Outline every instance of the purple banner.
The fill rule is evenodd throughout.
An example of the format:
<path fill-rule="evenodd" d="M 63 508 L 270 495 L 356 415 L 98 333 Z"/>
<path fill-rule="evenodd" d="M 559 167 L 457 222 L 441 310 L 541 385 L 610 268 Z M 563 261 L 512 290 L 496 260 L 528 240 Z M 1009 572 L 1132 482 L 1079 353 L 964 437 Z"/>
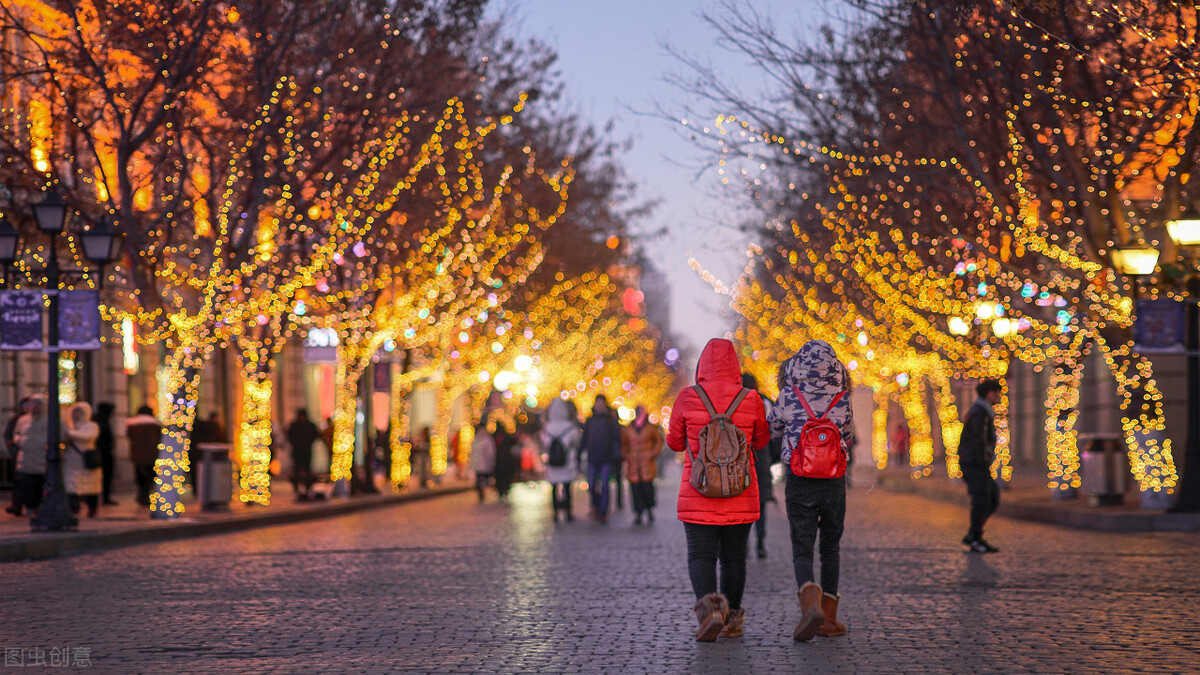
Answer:
<path fill-rule="evenodd" d="M 8 290 L 0 292 L 0 349 L 9 350 L 28 350 L 39 351 L 43 350 L 42 327 L 43 293 L 39 291 L 21 290 Z"/>
<path fill-rule="evenodd" d="M 95 290 L 69 290 L 59 292 L 58 307 L 58 340 L 60 350 L 100 350 L 100 330 L 101 320 L 99 306 L 100 301 L 99 292 Z"/>
<path fill-rule="evenodd" d="M 1142 352 L 1174 351 L 1183 350 L 1186 326 L 1184 303 L 1168 299 L 1155 300 L 1138 300 L 1136 307 L 1137 312 L 1134 329 L 1136 347 Z"/>

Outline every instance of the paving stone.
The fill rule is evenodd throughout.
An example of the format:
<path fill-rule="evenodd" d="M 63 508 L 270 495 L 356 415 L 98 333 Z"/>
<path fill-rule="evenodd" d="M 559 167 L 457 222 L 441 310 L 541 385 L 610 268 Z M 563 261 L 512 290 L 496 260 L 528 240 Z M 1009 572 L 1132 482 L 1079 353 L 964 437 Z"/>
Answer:
<path fill-rule="evenodd" d="M 0 565 L 4 601 L 0 645 L 8 649 L 91 648 L 91 670 L 105 672 L 703 673 L 895 673 L 1188 672 L 1200 661 L 1194 614 L 1199 602 L 1200 537 L 1188 534 L 1105 534 L 999 519 L 989 525 L 988 536 L 1003 552 L 985 556 L 967 554 L 959 543 L 967 516 L 961 506 L 859 487 L 851 491 L 843 550 L 841 615 L 851 630 L 845 637 L 795 645 L 789 637 L 798 613 L 783 509 L 769 505 L 769 558 L 749 561 L 744 638 L 695 644 L 682 527 L 673 517 L 673 487 L 663 484 L 657 523 L 635 527 L 626 511 L 602 525 L 579 518 L 573 524 L 551 523 L 546 485 L 516 486 L 509 505 L 482 503 L 465 494 L 292 525 L 124 548 L 74 557 Z"/>

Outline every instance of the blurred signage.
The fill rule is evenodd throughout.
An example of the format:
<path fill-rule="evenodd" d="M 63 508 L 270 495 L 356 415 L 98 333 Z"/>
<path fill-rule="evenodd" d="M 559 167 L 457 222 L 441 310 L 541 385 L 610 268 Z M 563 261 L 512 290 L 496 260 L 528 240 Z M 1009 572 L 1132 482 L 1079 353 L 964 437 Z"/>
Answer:
<path fill-rule="evenodd" d="M 337 347 L 339 342 L 336 331 L 330 328 L 314 327 L 309 330 L 304 339 L 304 345 L 305 361 L 312 363 L 337 363 Z"/>
<path fill-rule="evenodd" d="M 1150 352 L 1183 351 L 1185 342 L 1186 316 L 1184 304 L 1180 301 L 1164 299 L 1139 300 L 1136 306 L 1137 310 L 1134 328 L 1135 346 L 1139 351 Z"/>
<path fill-rule="evenodd" d="M 43 295 L 41 291 L 17 290 L 0 291 L 0 349 L 9 350 L 32 350 L 39 351 L 43 349 L 42 324 Z"/>
<path fill-rule="evenodd" d="M 99 306 L 100 302 L 99 291 L 86 289 L 60 291 L 58 302 L 58 349 L 82 351 L 91 350 L 99 350 L 101 345 L 100 334 L 101 319 Z"/>

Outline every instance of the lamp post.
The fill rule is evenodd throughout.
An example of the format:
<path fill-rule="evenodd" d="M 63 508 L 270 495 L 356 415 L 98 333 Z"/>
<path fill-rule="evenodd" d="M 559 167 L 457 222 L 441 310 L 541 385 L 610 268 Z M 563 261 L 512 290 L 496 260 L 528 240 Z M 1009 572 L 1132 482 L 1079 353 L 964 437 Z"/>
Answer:
<path fill-rule="evenodd" d="M 1193 270 L 1188 273 L 1186 284 L 1187 296 L 1186 304 L 1187 412 L 1188 425 L 1183 470 L 1175 503 L 1168 510 L 1174 512 L 1200 512 L 1200 305 L 1200 276 Z M 1200 215 L 1190 208 L 1190 213 L 1185 213 L 1181 217 L 1166 224 L 1168 232 L 1174 242 L 1181 247 L 1194 247 L 1200 245 Z"/>
<path fill-rule="evenodd" d="M 32 209 L 38 229 L 51 237 L 44 270 L 34 270 L 46 275 L 47 341 L 44 349 L 48 363 L 48 386 L 46 411 L 47 425 L 47 463 L 45 496 L 35 516 L 31 520 L 31 528 L 35 531 L 61 530 L 76 527 L 79 521 L 69 512 L 62 469 L 62 453 L 60 444 L 59 369 L 60 356 L 58 326 L 59 267 L 57 259 L 57 244 L 66 224 L 67 204 L 56 191 L 52 191 L 39 203 L 34 205 Z M 105 265 L 115 259 L 119 249 L 119 242 L 111 226 L 105 221 L 81 233 L 85 256 L 100 267 L 101 278 Z M 8 222 L 0 223 L 0 262 L 7 266 L 18 258 L 19 234 Z"/>

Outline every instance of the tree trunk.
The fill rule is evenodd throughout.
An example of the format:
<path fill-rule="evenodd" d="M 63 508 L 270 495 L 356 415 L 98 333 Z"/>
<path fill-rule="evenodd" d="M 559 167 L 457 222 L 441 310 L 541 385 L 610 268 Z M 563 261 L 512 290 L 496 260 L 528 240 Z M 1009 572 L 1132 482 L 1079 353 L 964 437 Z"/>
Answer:
<path fill-rule="evenodd" d="M 1066 351 L 1052 370 L 1046 394 L 1046 417 L 1045 424 L 1048 480 L 1051 490 L 1067 491 L 1080 487 L 1080 467 L 1076 425 L 1079 413 L 1078 409 L 1083 369 L 1081 354 L 1077 345 Z"/>
<path fill-rule="evenodd" d="M 935 384 L 937 389 L 935 393 L 937 398 L 939 419 L 943 444 L 946 469 L 949 477 L 956 478 L 961 476 L 961 469 L 959 461 L 958 450 L 963 425 L 951 384 L 950 379 L 946 377 L 940 377 Z"/>
<path fill-rule="evenodd" d="M 270 472 L 273 417 L 272 381 L 268 365 L 239 357 L 240 371 L 243 395 L 239 453 L 241 501 L 268 505 L 270 501 Z"/>
<path fill-rule="evenodd" d="M 1165 424 L 1162 393 L 1157 389 L 1150 361 L 1135 351 L 1127 330 L 1114 330 L 1097 335 L 1097 343 L 1118 385 L 1118 394 L 1121 398 L 1122 424 L 1131 469 L 1141 491 L 1162 491 L 1173 492 L 1178 481 L 1177 469 L 1174 463 L 1170 438 L 1165 437 Z"/>
<path fill-rule="evenodd" d="M 155 493 L 151 497 L 151 516 L 157 519 L 176 518 L 186 510 L 181 500 L 190 467 L 189 455 L 191 430 L 194 424 L 201 369 L 212 351 L 212 345 L 197 339 L 196 343 L 178 347 L 169 354 L 165 368 L 166 389 L 170 392 L 163 420 L 165 431 L 159 446 L 159 457 L 156 463 L 157 484 Z"/>
<path fill-rule="evenodd" d="M 356 436 L 357 402 L 361 370 L 357 365 L 356 349 L 353 354 L 347 354 L 344 341 L 338 347 L 338 357 L 335 379 L 335 402 L 333 418 L 333 445 L 331 449 L 330 476 L 333 481 L 350 480 L 352 476 Z"/>

